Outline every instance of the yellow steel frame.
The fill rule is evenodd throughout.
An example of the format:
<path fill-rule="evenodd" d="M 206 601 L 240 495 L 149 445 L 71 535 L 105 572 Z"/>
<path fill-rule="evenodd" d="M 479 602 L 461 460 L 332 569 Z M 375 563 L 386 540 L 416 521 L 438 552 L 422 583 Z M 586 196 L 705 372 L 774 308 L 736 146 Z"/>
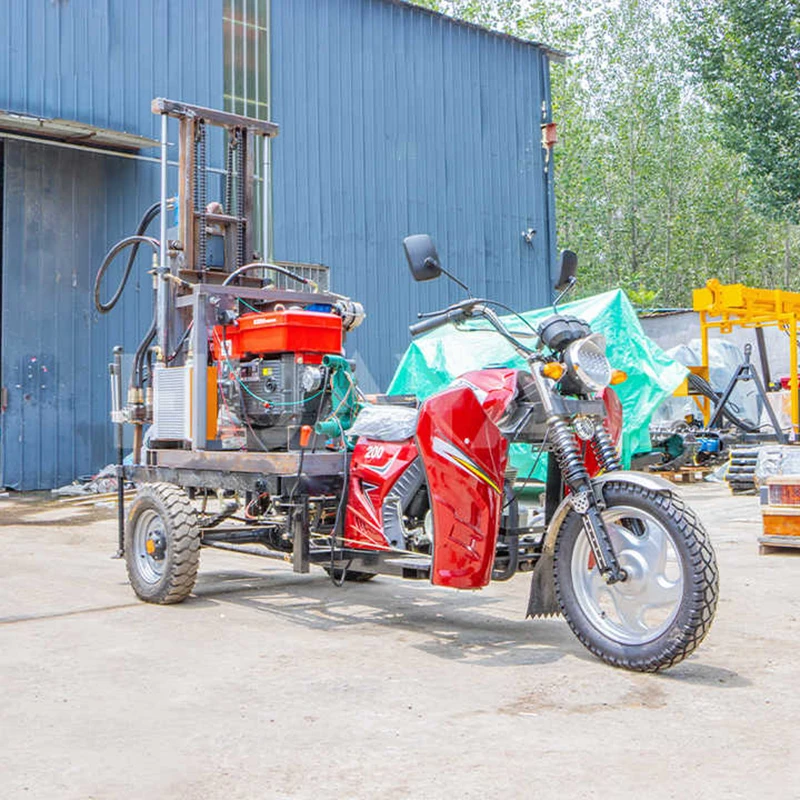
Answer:
<path fill-rule="evenodd" d="M 702 288 L 693 291 L 693 309 L 699 313 L 700 319 L 703 367 L 709 367 L 709 330 L 716 329 L 723 334 L 731 333 L 734 327 L 749 328 L 777 327 L 787 332 L 790 340 L 790 383 L 791 415 L 794 433 L 800 432 L 800 396 L 798 392 L 798 322 L 800 318 L 800 293 L 777 290 L 757 289 L 738 284 L 722 284 L 714 278 Z M 704 416 L 707 424 L 710 417 L 710 405 L 707 400 L 704 405 Z"/>

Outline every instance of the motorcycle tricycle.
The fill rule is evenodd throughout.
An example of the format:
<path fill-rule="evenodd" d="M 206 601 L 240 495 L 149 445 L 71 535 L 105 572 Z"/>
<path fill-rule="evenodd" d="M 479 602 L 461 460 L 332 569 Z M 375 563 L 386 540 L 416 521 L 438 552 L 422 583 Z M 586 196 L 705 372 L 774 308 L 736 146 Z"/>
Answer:
<path fill-rule="evenodd" d="M 469 298 L 410 327 L 413 335 L 469 320 L 482 320 L 508 341 L 527 364 L 528 369 L 490 368 L 469 372 L 423 402 L 416 416 L 388 406 L 364 409 L 350 433 L 358 437 L 350 467 L 344 538 L 349 548 L 399 548 L 431 554 L 430 580 L 437 585 L 474 590 L 523 570 L 534 569 L 528 612 L 532 617 L 561 612 L 582 644 L 606 662 L 638 670 L 659 670 L 682 660 L 696 648 L 711 624 L 717 599 L 718 579 L 714 550 L 700 521 L 677 495 L 673 486 L 657 476 L 623 470 L 613 440 L 620 434 L 621 408 L 610 384 L 625 377 L 609 365 L 603 339 L 579 319 L 555 313 L 533 331 L 510 331 L 485 300 Z M 509 474 L 508 444 L 520 441 L 550 455 L 544 507 L 532 523 L 520 527 L 517 496 Z M 433 243 L 428 236 L 413 236 L 404 241 L 413 278 L 427 281 L 443 273 Z M 565 250 L 558 289 L 574 283 L 575 255 Z"/>
<path fill-rule="evenodd" d="M 307 536 L 305 561 L 322 563 L 335 581 L 365 581 L 381 573 L 428 579 L 436 586 L 478 590 L 493 580 L 507 580 L 520 571 L 532 570 L 528 616 L 562 614 L 581 643 L 606 662 L 634 670 L 657 671 L 677 663 L 694 651 L 710 627 L 719 591 L 715 554 L 702 524 L 666 481 L 653 475 L 622 470 L 615 443 L 621 427 L 621 407 L 610 385 L 623 376 L 609 365 L 604 340 L 580 319 L 555 313 L 534 330 L 510 330 L 491 308 L 492 302 L 471 297 L 410 326 L 414 336 L 442 326 L 482 320 L 524 357 L 528 369 L 489 368 L 468 372 L 415 408 L 392 404 L 391 397 L 373 405 L 360 402 L 354 423 L 346 431 L 339 421 L 343 462 L 339 492 L 322 475 L 304 474 L 302 444 L 297 479 L 282 497 L 263 492 L 246 500 L 246 527 L 227 529 L 221 539 L 213 518 L 197 516 L 188 535 L 201 544 L 233 548 L 255 543 L 280 551 L 296 550 L 295 537 Z M 132 506 L 129 519 L 128 565 L 131 581 L 143 599 L 170 602 L 185 597 L 192 586 L 184 580 L 176 593 L 169 583 L 168 552 L 181 539 L 161 522 L 168 499 L 146 487 Z M 549 454 L 545 500 L 523 523 L 507 451 L 511 442 L 529 443 L 535 452 Z M 442 272 L 433 243 L 427 236 L 415 236 L 404 243 L 414 279 L 430 280 Z M 562 283 L 570 285 L 575 261 L 566 253 Z M 303 497 L 303 524 L 294 526 L 296 498 Z M 186 520 L 194 514 L 192 503 L 180 503 Z M 229 357 L 222 355 L 223 371 L 234 374 Z M 188 545 L 182 549 L 191 562 L 197 550 Z M 238 509 L 236 499 L 228 499 L 227 508 Z"/>
<path fill-rule="evenodd" d="M 141 222 L 138 233 L 112 248 L 98 274 L 94 298 L 99 311 L 109 311 L 123 288 L 107 303 L 100 302 L 100 284 L 111 260 L 125 247 L 154 249 L 154 322 L 134 355 L 126 402 L 123 397 L 121 348 L 111 366 L 112 404 L 119 461 L 119 545 L 134 592 L 146 602 L 177 603 L 193 592 L 201 547 L 221 548 L 290 562 L 297 573 L 321 565 L 338 584 L 387 574 L 456 589 L 476 589 L 530 570 L 529 617 L 562 613 L 581 643 L 605 662 L 635 670 L 652 671 L 672 666 L 693 652 L 710 628 L 719 592 L 715 555 L 703 526 L 670 484 L 653 475 L 623 470 L 616 448 L 622 413 L 612 386 L 625 376 L 610 366 L 603 338 L 581 320 L 556 312 L 533 330 L 521 315 L 498 318 L 493 301 L 469 297 L 410 326 L 414 336 L 444 325 L 493 329 L 521 357 L 524 367 L 490 367 L 468 372 L 418 405 L 403 398 L 362 396 L 343 348 L 344 335 L 364 319 L 359 303 L 320 288 L 293 267 L 256 258 L 247 225 L 253 182 L 248 141 L 277 134 L 273 124 L 157 98 L 152 108 L 162 116 L 162 197 Z M 206 203 L 202 141 L 208 124 L 224 128 L 233 154 L 225 203 Z M 509 465 L 509 443 L 522 443 L 548 462 L 543 504 L 525 507 L 519 500 L 520 478 Z M 202 191 L 167 199 L 166 118 L 180 119 L 181 188 L 191 176 Z M 418 234 L 404 240 L 412 276 L 420 282 L 445 275 L 431 238 Z M 576 258 L 566 250 L 559 284 L 566 290 L 575 282 Z M 135 426 L 130 464 L 123 464 L 123 424 Z M 135 482 L 138 491 L 125 516 L 123 480 Z M 159 211 L 163 230 L 159 240 L 143 234 Z M 177 211 L 177 226 L 167 238 L 166 218 Z M 277 285 L 274 275 L 303 289 Z"/>

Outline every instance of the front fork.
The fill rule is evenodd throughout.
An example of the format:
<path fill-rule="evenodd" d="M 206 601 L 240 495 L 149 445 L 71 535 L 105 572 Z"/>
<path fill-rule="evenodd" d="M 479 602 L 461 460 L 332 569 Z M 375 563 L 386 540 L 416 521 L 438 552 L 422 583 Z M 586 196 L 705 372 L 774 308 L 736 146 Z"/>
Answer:
<path fill-rule="evenodd" d="M 602 518 L 600 505 L 591 485 L 591 479 L 584 463 L 580 449 L 571 430 L 563 419 L 553 418 L 550 423 L 551 451 L 557 460 L 565 482 L 572 494 L 571 507 L 581 516 L 583 529 L 588 539 L 600 573 L 610 585 L 628 577 L 617 559 L 606 527 Z M 619 470 L 620 465 L 607 433 L 601 428 L 600 432 L 596 432 L 591 443 L 601 467 L 606 471 Z"/>
<path fill-rule="evenodd" d="M 550 387 L 537 368 L 531 370 L 538 385 L 539 391 L 549 415 L 549 433 L 552 453 L 557 460 L 564 482 L 570 488 L 572 508 L 582 517 L 582 524 L 600 573 L 609 584 L 625 580 L 627 576 L 625 571 L 620 565 L 601 514 L 600 500 L 595 494 L 578 444 L 573 433 L 563 418 L 553 413 L 549 398 Z M 605 472 L 621 470 L 621 464 L 609 435 L 600 423 L 590 443 L 600 467 Z"/>

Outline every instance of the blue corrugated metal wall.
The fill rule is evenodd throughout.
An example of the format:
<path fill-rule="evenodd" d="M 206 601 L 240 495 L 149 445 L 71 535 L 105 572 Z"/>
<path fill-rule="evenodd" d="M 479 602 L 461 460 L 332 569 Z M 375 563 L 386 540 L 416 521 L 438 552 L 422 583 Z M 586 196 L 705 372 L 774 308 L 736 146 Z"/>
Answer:
<path fill-rule="evenodd" d="M 94 309 L 91 294 L 95 271 L 109 246 L 134 229 L 142 213 L 158 196 L 158 168 L 155 163 L 6 139 L 2 252 L 2 382 L 7 391 L 7 407 L 2 415 L 2 483 L 21 489 L 48 488 L 71 481 L 75 476 L 94 472 L 112 458 L 107 367 L 113 345 L 122 343 L 130 353 L 146 330 L 152 311 L 147 257 L 143 256 L 120 306 L 102 318 Z M 222 0 L 98 0 L 64 3 L 5 0 L 0 10 L 0 109 L 71 119 L 148 136 L 157 135 L 158 121 L 150 112 L 150 100 L 157 95 L 222 108 Z M 121 260 L 106 282 L 106 298 L 121 274 Z"/>
<path fill-rule="evenodd" d="M 525 309 L 544 304 L 550 296 L 550 271 L 554 256 L 551 198 L 545 186 L 540 126 L 549 73 L 546 54 L 540 49 L 387 0 L 272 0 L 272 117 L 281 124 L 281 135 L 273 144 L 274 249 L 276 258 L 329 264 L 333 288 L 364 301 L 369 319 L 350 339 L 350 354 L 365 364 L 379 387 L 384 389 L 408 340 L 407 328 L 418 310 L 437 308 L 459 297 L 457 288 L 445 283 L 413 285 L 405 264 L 400 241 L 408 233 L 427 232 L 435 237 L 445 266 L 466 281 L 475 292 Z M 530 227 L 538 231 L 531 247 L 520 234 Z"/>
<path fill-rule="evenodd" d="M 277 258 L 330 265 L 335 288 L 364 301 L 370 317 L 350 341 L 350 350 L 379 389 L 386 386 L 417 310 L 435 308 L 459 297 L 457 289 L 444 283 L 413 285 L 400 248 L 403 235 L 426 230 L 436 237 L 444 261 L 479 293 L 522 307 L 541 305 L 549 296 L 548 267 L 553 260 L 552 193 L 545 188 L 539 127 L 549 74 L 543 50 L 470 28 L 391 0 L 271 0 L 272 117 L 283 129 L 273 148 L 274 251 Z M 1 482 L 19 488 L 48 488 L 96 470 L 112 458 L 106 371 L 112 345 L 122 343 L 130 352 L 144 331 L 151 311 L 143 257 L 136 286 L 112 314 L 98 318 L 90 298 L 95 269 L 107 247 L 134 228 L 142 211 L 157 197 L 157 165 L 6 138 L 2 270 L 2 382 L 8 391 L 8 406 L 2 415 Z M 222 0 L 97 0 L 90 2 L 6 0 L 0 6 L 0 109 L 71 119 L 157 138 L 157 120 L 149 112 L 151 98 L 160 95 L 223 108 Z M 537 229 L 533 247 L 522 242 L 521 230 Z M 112 288 L 122 264 L 107 282 Z"/>
<path fill-rule="evenodd" d="M 48 117 L 68 119 L 158 138 L 158 121 L 150 112 L 150 101 L 157 96 L 173 97 L 191 103 L 222 107 L 222 0 L 1 0 L 0 13 L 0 108 Z"/>

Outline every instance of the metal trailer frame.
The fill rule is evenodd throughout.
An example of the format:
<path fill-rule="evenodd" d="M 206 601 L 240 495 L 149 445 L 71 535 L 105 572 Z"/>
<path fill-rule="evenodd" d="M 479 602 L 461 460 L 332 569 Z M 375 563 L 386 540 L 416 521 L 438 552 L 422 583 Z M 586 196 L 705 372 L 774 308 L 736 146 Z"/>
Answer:
<path fill-rule="evenodd" d="M 277 452 L 215 450 L 206 437 L 208 417 L 207 370 L 202 368 L 208 353 L 208 325 L 218 311 L 235 308 L 239 300 L 289 304 L 326 303 L 332 305 L 343 298 L 329 293 L 219 285 L 222 280 L 253 257 L 252 225 L 255 137 L 271 138 L 279 134 L 277 124 L 160 98 L 152 101 L 152 112 L 161 115 L 161 231 L 158 267 L 155 271 L 157 340 L 162 360 L 174 347 L 172 323 L 179 318 L 185 331 L 192 322 L 189 344 L 195 360 L 191 381 L 191 440 L 188 447 L 134 447 L 134 465 L 123 465 L 122 428 L 126 421 L 138 426 L 138 442 L 145 417 L 135 414 L 129 419 L 123 410 L 122 349 L 116 348 L 111 366 L 112 410 L 118 456 L 118 557 L 123 557 L 125 524 L 124 483 L 170 483 L 193 495 L 199 490 L 235 490 L 250 498 L 265 492 L 280 498 L 284 516 L 250 525 L 221 526 L 225 514 L 212 518 L 213 525 L 201 528 L 201 545 L 290 562 L 295 572 L 306 573 L 313 562 L 343 572 L 351 568 L 360 572 L 393 574 L 408 578 L 429 578 L 431 558 L 392 551 L 381 552 L 337 546 L 346 498 L 349 453 L 308 450 Z M 237 213 L 213 214 L 206 209 L 205 172 L 205 124 L 225 128 L 236 143 Z M 171 116 L 179 121 L 179 202 L 178 241 L 168 242 L 168 120 Z M 226 245 L 226 270 L 221 273 L 207 269 L 205 244 L 206 226 L 211 222 L 235 233 L 235 249 Z M 335 523 L 314 530 L 311 507 L 335 511 Z M 268 549 L 268 535 L 291 530 L 291 550 Z M 267 219 L 263 221 L 262 252 L 269 253 Z M 264 174 L 264 209 L 268 208 L 269 182 Z M 327 540 L 323 546 L 314 539 L 319 537 Z M 228 168 L 235 170 L 232 156 Z"/>
<path fill-rule="evenodd" d="M 786 291 L 751 288 L 740 284 L 725 285 L 713 278 L 702 288 L 693 291 L 693 307 L 700 317 L 702 355 L 702 367 L 707 371 L 709 363 L 709 331 L 716 328 L 722 334 L 730 333 L 736 327 L 755 329 L 765 384 L 769 384 L 770 376 L 764 348 L 763 327 L 776 327 L 788 333 L 790 344 L 790 381 L 789 385 L 793 439 L 800 435 L 800 380 L 798 376 L 798 339 L 800 332 L 800 293 Z M 702 408 L 707 426 L 711 417 L 711 407 L 708 398 L 703 399 Z"/>

